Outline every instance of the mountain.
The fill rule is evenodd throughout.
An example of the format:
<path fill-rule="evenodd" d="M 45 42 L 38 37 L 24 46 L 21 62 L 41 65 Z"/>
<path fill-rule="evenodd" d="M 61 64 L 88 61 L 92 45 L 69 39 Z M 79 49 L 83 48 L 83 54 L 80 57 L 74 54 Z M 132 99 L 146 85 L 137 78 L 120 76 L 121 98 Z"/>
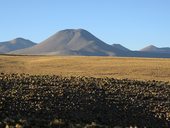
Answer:
<path fill-rule="evenodd" d="M 150 45 L 140 50 L 141 51 L 146 52 L 150 52 L 163 53 L 169 53 L 170 55 L 170 47 L 167 47 L 159 48 L 153 45 Z"/>
<path fill-rule="evenodd" d="M 29 40 L 28 40 L 21 38 L 18 38 L 14 39 L 10 41 L 0 42 L 0 53 L 5 53 L 16 50 L 30 47 L 34 45 L 35 45 L 35 43 Z"/>
<path fill-rule="evenodd" d="M 21 49 L 15 51 L 9 52 L 9 54 L 13 54 L 32 55 L 68 55 L 89 56 L 110 56 L 131 57 L 140 57 L 159 58 L 170 58 L 170 48 L 159 48 L 155 46 L 151 45 L 142 49 L 139 51 L 132 51 L 119 44 L 117 44 L 109 45 L 99 39 L 93 35 L 89 32 L 83 29 L 66 29 L 56 33 L 45 40 L 36 45 L 32 45 L 32 46 L 27 48 Z M 17 42 L 19 41 L 14 41 Z M 16 45 L 19 46 L 21 45 Z"/>
<path fill-rule="evenodd" d="M 129 49 L 125 47 L 120 44 L 112 44 L 113 47 L 123 51 L 129 52 L 130 50 Z"/>
<path fill-rule="evenodd" d="M 32 47 L 12 52 L 10 53 L 19 54 L 25 54 L 44 55 L 76 55 L 95 56 L 121 56 L 125 55 L 125 52 L 124 51 L 107 44 L 102 41 L 87 31 L 83 29 L 67 29 L 58 32 L 47 39 L 36 45 Z"/>
<path fill-rule="evenodd" d="M 149 45 L 149 46 L 143 48 L 139 51 L 152 52 L 157 51 L 159 48 L 153 45 Z"/>

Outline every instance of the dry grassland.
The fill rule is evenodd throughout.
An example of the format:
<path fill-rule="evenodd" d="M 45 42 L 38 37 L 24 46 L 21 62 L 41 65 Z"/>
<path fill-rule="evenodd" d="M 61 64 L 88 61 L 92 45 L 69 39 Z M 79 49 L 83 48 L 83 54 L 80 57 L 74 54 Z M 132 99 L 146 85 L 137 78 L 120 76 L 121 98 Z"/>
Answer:
<path fill-rule="evenodd" d="M 81 76 L 106 77 L 125 78 L 143 80 L 155 80 L 170 81 L 170 59 L 155 59 L 149 58 L 151 59 L 145 58 L 128 58 L 106 57 L 93 57 L 71 56 L 18 56 L 9 56 L 1 55 L 0 58 L 0 72 L 9 73 L 19 73 L 40 74 L 46 74 L 53 75 L 51 74 L 60 75 L 68 76 L 66 75 Z"/>

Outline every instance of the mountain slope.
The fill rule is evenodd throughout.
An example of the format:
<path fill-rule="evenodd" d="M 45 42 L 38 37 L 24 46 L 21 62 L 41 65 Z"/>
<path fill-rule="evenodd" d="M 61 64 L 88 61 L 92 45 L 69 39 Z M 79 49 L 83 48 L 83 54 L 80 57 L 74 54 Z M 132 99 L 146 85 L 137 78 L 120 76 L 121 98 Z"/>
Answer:
<path fill-rule="evenodd" d="M 131 51 L 129 49 L 125 47 L 120 44 L 112 44 L 113 47 L 123 51 L 127 51 L 125 52 Z"/>
<path fill-rule="evenodd" d="M 167 47 L 159 48 L 153 45 L 150 45 L 140 50 L 141 51 L 146 52 L 150 52 L 163 53 L 169 53 L 170 55 L 170 47 Z"/>
<path fill-rule="evenodd" d="M 87 31 L 83 29 L 67 29 L 58 32 L 51 36 L 47 39 L 38 44 L 28 48 L 16 50 L 16 51 L 9 52 L 9 54 L 13 54 L 34 55 L 70 55 L 91 56 L 112 56 L 131 57 L 143 57 L 166 58 L 170 58 L 170 48 L 159 48 L 152 45 L 149 46 L 139 51 L 132 51 L 126 48 L 119 44 L 108 45 Z"/>
<path fill-rule="evenodd" d="M 79 55 L 98 56 L 121 56 L 125 54 L 124 51 L 121 50 L 113 47 L 105 43 L 87 31 L 83 29 L 67 29 L 58 32 L 42 42 L 32 47 L 21 50 L 18 50 L 11 53 L 18 54 L 33 54 L 38 55 L 36 54 L 49 55 Z"/>
<path fill-rule="evenodd" d="M 30 47 L 34 45 L 35 45 L 35 43 L 29 40 L 28 40 L 21 38 L 18 38 L 14 39 L 10 41 L 0 42 L 0 53 L 5 53 L 16 50 Z"/>

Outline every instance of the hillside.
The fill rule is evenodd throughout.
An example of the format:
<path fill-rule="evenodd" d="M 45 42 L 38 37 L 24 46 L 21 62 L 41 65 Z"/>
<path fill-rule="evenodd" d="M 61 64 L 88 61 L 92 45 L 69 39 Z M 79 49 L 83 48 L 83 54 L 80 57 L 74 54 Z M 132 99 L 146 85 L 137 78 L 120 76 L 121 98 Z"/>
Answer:
<path fill-rule="evenodd" d="M 120 44 L 116 44 L 110 45 L 106 43 L 99 39 L 89 32 L 83 29 L 66 29 L 58 32 L 51 36 L 50 37 L 34 46 L 28 48 L 16 50 L 17 51 L 8 52 L 8 54 L 12 54 L 31 55 L 66 55 L 73 56 L 71 55 L 78 56 L 108 56 L 129 57 L 138 57 L 157 58 L 170 58 L 170 49 L 169 47 L 159 48 L 155 46 L 151 45 L 144 48 L 138 51 L 132 51 L 125 47 Z"/>
<path fill-rule="evenodd" d="M 120 44 L 112 44 L 113 47 L 123 51 L 129 52 L 130 50 L 129 49 L 125 47 Z"/>
<path fill-rule="evenodd" d="M 163 53 L 169 53 L 170 55 L 170 47 L 165 47 L 159 48 L 153 45 L 150 45 L 140 50 L 141 51 L 146 52 L 150 52 Z"/>
<path fill-rule="evenodd" d="M 1 42 L 0 43 L 0 53 L 4 53 L 11 52 L 12 51 L 21 49 L 30 47 L 35 45 L 35 43 L 29 40 L 27 40 L 23 38 L 17 38 L 9 41 Z"/>
<path fill-rule="evenodd" d="M 47 39 L 43 41 L 37 45 L 30 48 L 25 49 L 16 51 L 11 53 L 18 54 L 29 54 L 42 55 L 40 54 L 47 55 L 75 55 L 102 56 L 121 56 L 125 55 L 125 52 L 121 50 L 111 46 L 105 43 L 87 31 L 82 29 L 67 29 L 58 32 Z"/>

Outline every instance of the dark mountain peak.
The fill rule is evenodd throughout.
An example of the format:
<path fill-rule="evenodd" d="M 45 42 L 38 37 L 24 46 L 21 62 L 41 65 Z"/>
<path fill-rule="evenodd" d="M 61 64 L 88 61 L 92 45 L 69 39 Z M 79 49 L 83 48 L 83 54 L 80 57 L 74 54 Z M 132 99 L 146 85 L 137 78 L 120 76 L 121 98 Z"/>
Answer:
<path fill-rule="evenodd" d="M 81 28 L 78 29 L 65 29 L 58 32 L 53 35 L 44 41 L 40 43 L 43 43 L 41 44 L 47 43 L 45 44 L 49 43 L 49 42 L 54 44 L 55 43 L 66 44 L 70 43 L 68 44 L 75 44 L 76 41 L 78 44 L 82 44 L 85 41 L 94 41 L 94 39 L 96 43 L 96 41 L 100 42 L 102 40 L 100 40 L 92 34 L 86 30 Z M 81 43 L 80 41 L 81 39 Z"/>
<path fill-rule="evenodd" d="M 146 46 L 149 48 L 159 48 L 153 45 Z"/>
<path fill-rule="evenodd" d="M 20 38 L 16 38 L 12 40 L 3 42 L 0 43 L 0 53 L 4 53 L 11 52 L 12 51 L 21 49 L 30 47 L 36 44 L 36 43 L 33 42 L 29 40 L 19 37 Z"/>
<path fill-rule="evenodd" d="M 87 33 L 90 34 L 88 33 L 92 34 L 91 33 L 84 29 L 81 28 L 73 30 L 76 32 L 83 33 Z"/>
<path fill-rule="evenodd" d="M 113 47 L 123 51 L 131 51 L 129 49 L 120 44 L 112 44 Z"/>
<path fill-rule="evenodd" d="M 68 33 L 72 32 L 76 33 L 81 32 L 79 33 L 84 32 L 89 32 L 87 30 L 79 28 L 80 29 L 65 29 L 58 32 L 56 33 Z"/>
<path fill-rule="evenodd" d="M 155 51 L 158 49 L 159 49 L 159 48 L 153 45 L 150 45 L 140 50 L 141 51 L 148 51 L 146 52 Z"/>
<path fill-rule="evenodd" d="M 56 33 L 57 34 L 78 34 L 82 35 L 87 34 L 91 34 L 91 33 L 84 29 L 80 29 L 82 28 L 78 29 L 68 29 L 62 30 Z"/>
<path fill-rule="evenodd" d="M 12 40 L 26 40 L 28 39 L 20 38 L 22 37 L 18 37 Z"/>
<path fill-rule="evenodd" d="M 84 37 L 82 38 L 91 37 L 92 39 L 92 34 L 87 31 L 83 29 L 65 29 L 63 30 L 62 30 L 56 33 L 52 36 L 47 39 L 49 39 L 50 38 L 54 40 L 56 37 L 57 41 L 60 37 L 60 39 L 63 38 L 63 39 L 68 41 L 69 40 L 73 39 L 75 37 L 82 37 L 80 38 Z"/>
<path fill-rule="evenodd" d="M 12 44 L 21 43 L 30 43 L 34 44 L 32 41 L 19 37 L 14 39 L 8 42 Z"/>

